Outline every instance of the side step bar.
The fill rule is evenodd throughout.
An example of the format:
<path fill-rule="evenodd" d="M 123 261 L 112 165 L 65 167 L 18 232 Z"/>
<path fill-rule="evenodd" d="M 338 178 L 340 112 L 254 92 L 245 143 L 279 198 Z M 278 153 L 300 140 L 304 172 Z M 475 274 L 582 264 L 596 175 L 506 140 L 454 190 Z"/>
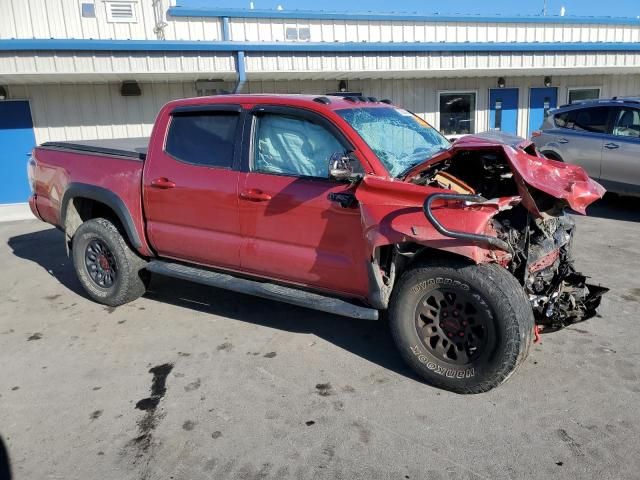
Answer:
<path fill-rule="evenodd" d="M 147 265 L 147 270 L 151 272 L 237 292 L 251 295 L 348 317 L 369 320 L 378 320 L 378 310 L 356 305 L 344 300 L 306 291 L 265 282 L 261 282 L 232 276 L 228 274 L 211 271 L 207 269 L 159 260 L 153 260 Z"/>

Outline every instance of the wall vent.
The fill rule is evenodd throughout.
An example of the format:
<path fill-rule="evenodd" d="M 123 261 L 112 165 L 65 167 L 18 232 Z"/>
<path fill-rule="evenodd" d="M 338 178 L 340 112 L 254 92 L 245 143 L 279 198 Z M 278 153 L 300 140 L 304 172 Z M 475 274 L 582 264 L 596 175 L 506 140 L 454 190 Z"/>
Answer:
<path fill-rule="evenodd" d="M 107 21 L 111 23 L 133 23 L 137 22 L 136 11 L 136 2 L 124 0 L 120 1 L 112 1 L 110 0 L 105 2 Z"/>

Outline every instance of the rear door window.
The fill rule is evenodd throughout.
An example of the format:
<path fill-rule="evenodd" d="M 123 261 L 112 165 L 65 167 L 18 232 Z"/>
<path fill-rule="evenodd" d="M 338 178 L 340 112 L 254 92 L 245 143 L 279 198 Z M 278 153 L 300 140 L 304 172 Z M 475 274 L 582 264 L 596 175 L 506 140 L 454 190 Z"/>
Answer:
<path fill-rule="evenodd" d="M 596 133 L 607 133 L 607 127 L 610 108 L 608 107 L 595 107 L 593 108 L 588 108 L 576 110 L 574 130 Z"/>
<path fill-rule="evenodd" d="M 165 151 L 176 159 L 190 164 L 222 168 L 233 168 L 234 145 L 240 113 L 232 112 L 218 111 L 216 112 L 200 112 L 173 114 L 167 136 Z"/>

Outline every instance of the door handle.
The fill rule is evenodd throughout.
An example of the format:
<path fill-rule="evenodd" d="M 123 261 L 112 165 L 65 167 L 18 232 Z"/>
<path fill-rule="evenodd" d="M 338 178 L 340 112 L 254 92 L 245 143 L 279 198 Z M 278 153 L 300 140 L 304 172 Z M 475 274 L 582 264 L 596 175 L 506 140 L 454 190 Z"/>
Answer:
<path fill-rule="evenodd" d="M 250 189 L 248 190 L 242 191 L 239 195 L 241 199 L 254 202 L 262 202 L 271 200 L 272 196 L 269 194 L 265 193 L 258 189 Z"/>
<path fill-rule="evenodd" d="M 605 143 L 604 147 L 611 150 L 611 149 L 615 149 L 619 148 L 619 145 L 615 143 L 611 142 L 606 144 Z"/>
<path fill-rule="evenodd" d="M 165 177 L 161 177 L 153 180 L 152 179 L 151 186 L 153 187 L 161 189 L 168 189 L 175 188 L 176 184 Z"/>
<path fill-rule="evenodd" d="M 569 143 L 569 140 L 565 138 L 559 138 L 557 142 L 561 144 L 564 144 Z"/>

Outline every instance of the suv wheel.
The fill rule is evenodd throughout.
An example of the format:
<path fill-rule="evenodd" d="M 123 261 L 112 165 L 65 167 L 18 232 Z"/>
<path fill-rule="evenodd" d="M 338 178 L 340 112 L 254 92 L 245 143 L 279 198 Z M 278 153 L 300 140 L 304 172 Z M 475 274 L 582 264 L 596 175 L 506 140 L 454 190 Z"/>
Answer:
<path fill-rule="evenodd" d="M 393 337 L 405 361 L 430 384 L 459 393 L 477 393 L 487 391 L 506 381 L 527 356 L 532 340 L 534 318 L 530 304 L 517 280 L 505 269 L 495 264 L 473 265 L 454 260 L 423 263 L 405 272 L 394 289 L 389 309 L 390 325 Z"/>
<path fill-rule="evenodd" d="M 549 151 L 545 152 L 541 152 L 547 159 L 563 162 L 562 158 L 560 158 L 560 156 L 553 152 L 547 152 Z"/>
<path fill-rule="evenodd" d="M 72 242 L 72 257 L 78 279 L 89 296 L 95 301 L 111 306 L 118 306 L 133 301 L 145 293 L 148 275 L 144 269 L 146 265 L 146 261 L 137 255 L 129 246 L 114 224 L 105 218 L 96 218 L 83 223 L 74 234 Z"/>

